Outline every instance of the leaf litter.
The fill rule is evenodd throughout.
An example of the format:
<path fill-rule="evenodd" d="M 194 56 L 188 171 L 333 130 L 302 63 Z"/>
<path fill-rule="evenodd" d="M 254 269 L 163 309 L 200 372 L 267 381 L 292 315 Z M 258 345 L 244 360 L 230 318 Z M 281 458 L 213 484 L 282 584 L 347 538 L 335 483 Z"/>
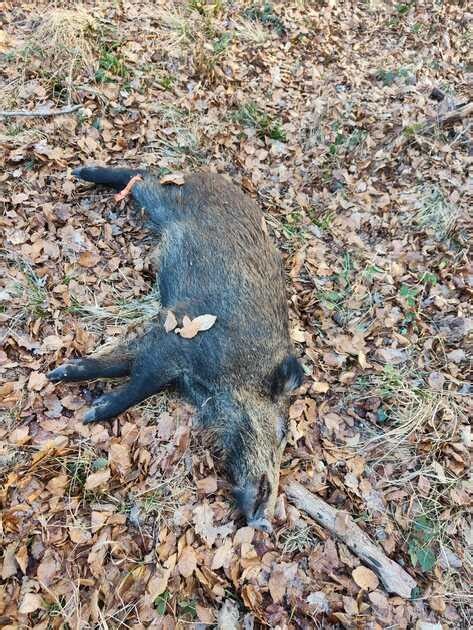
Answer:
<path fill-rule="evenodd" d="M 469 247 L 472 229 L 466 164 L 471 153 L 471 117 L 443 125 L 442 117 L 472 99 L 468 89 L 471 15 L 455 4 L 312 2 L 139 2 L 56 9 L 42 3 L 8 5 L 0 36 L 0 108 L 32 111 L 81 103 L 81 111 L 65 117 L 0 119 L 1 162 L 0 389 L 2 400 L 0 440 L 2 576 L 0 614 L 4 627 L 183 627 L 216 624 L 222 628 L 400 627 L 467 628 L 471 623 L 471 486 L 468 481 L 471 450 L 472 272 Z M 90 162 L 154 168 L 165 183 L 183 185 L 183 173 L 202 168 L 225 173 L 261 203 L 265 230 L 279 243 L 287 273 L 292 335 L 307 377 L 292 405 L 273 538 L 242 526 L 206 446 L 191 431 L 193 411 L 168 393 L 154 398 L 109 425 L 81 425 L 83 410 L 101 386 L 68 385 L 67 390 L 47 382 L 43 374 L 59 362 L 111 345 L 158 315 L 153 259 L 155 244 L 137 226 L 132 208 L 118 209 L 110 195 L 72 183 L 71 168 Z M 288 501 L 283 488 L 297 480 L 334 507 L 349 512 L 368 535 L 415 578 L 420 587 L 410 600 L 390 596 L 349 550 Z M 179 321 L 168 312 L 165 327 L 189 338 L 214 326 L 211 314 Z"/>

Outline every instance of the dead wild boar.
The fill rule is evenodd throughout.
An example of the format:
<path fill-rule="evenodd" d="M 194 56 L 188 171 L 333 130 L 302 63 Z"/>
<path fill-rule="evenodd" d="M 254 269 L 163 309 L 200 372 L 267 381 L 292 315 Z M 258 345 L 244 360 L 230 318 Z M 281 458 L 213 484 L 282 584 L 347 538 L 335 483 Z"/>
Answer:
<path fill-rule="evenodd" d="M 288 330 L 288 314 L 283 273 L 279 254 L 266 231 L 262 213 L 255 202 L 223 177 L 215 174 L 187 174 L 183 185 L 161 184 L 158 178 L 144 171 L 101 167 L 83 167 L 75 170 L 74 175 L 82 180 L 112 186 L 119 191 L 132 184 L 130 195 L 146 214 L 150 228 L 161 236 L 158 278 L 163 316 L 143 336 L 117 346 L 107 354 L 73 360 L 51 371 L 48 376 L 52 382 L 128 377 L 126 384 L 101 395 L 83 417 L 86 423 L 109 420 L 166 387 L 173 387 L 198 410 L 198 425 L 210 431 L 232 486 L 237 505 L 251 526 L 270 532 L 277 495 L 281 458 L 285 443 L 288 409 L 288 394 L 300 385 L 303 372 L 293 353 Z M 180 325 L 184 316 L 192 318 L 204 314 L 216 315 L 216 322 L 211 328 L 189 339 L 165 330 L 164 323 L 168 311 L 173 311 Z"/>

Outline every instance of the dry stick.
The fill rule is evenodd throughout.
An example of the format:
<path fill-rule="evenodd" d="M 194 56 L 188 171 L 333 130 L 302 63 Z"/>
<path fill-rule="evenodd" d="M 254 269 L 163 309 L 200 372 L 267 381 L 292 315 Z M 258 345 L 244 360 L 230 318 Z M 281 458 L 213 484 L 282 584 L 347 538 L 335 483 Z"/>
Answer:
<path fill-rule="evenodd" d="M 0 111 L 0 117 L 46 117 L 67 114 L 71 113 L 83 107 L 81 104 L 75 105 L 55 110 L 39 110 L 31 111 L 27 110 L 9 111 Z"/>
<path fill-rule="evenodd" d="M 449 111 L 442 115 L 436 118 L 433 118 L 430 120 L 423 126 L 422 131 L 428 130 L 433 128 L 437 125 L 441 126 L 445 126 L 453 123 L 473 115 L 473 101 L 468 103 L 453 110 Z"/>
<path fill-rule="evenodd" d="M 437 117 L 429 119 L 418 125 L 416 129 L 416 133 L 425 133 L 430 132 L 439 127 L 447 126 L 473 115 L 473 102 L 469 102 L 453 110 L 447 112 Z M 382 157 L 386 156 L 395 148 L 399 152 L 403 145 L 410 140 L 410 135 L 404 132 L 410 127 L 403 127 L 394 133 L 389 142 L 382 142 L 377 145 L 373 151 L 376 160 L 377 153 L 381 150 L 383 151 Z"/>
<path fill-rule="evenodd" d="M 300 483 L 292 482 L 285 489 L 287 497 L 300 509 L 308 514 L 316 521 L 347 545 L 361 560 L 378 574 L 387 592 L 396 594 L 407 599 L 411 597 L 411 592 L 417 585 L 415 581 L 405 570 L 392 560 L 387 557 L 378 545 L 373 542 L 353 521 L 349 514 L 334 508 L 307 490 Z"/>

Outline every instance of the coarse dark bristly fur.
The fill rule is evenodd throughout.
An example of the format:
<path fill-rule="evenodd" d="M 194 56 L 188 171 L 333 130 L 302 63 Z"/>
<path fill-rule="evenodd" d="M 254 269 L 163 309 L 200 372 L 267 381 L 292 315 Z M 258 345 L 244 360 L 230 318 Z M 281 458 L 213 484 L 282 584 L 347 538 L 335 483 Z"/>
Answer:
<path fill-rule="evenodd" d="M 128 377 L 126 384 L 102 395 L 85 414 L 84 422 L 106 421 L 166 387 L 174 387 L 197 408 L 201 427 L 210 430 L 232 485 L 237 504 L 251 525 L 270 532 L 277 493 L 281 458 L 285 443 L 289 393 L 300 385 L 303 372 L 293 353 L 288 328 L 288 315 L 283 273 L 279 254 L 266 232 L 261 211 L 255 202 L 223 177 L 215 174 L 187 174 L 183 185 L 161 184 L 158 178 L 143 171 L 97 167 L 82 167 L 74 171 L 75 177 L 122 190 L 134 175 L 140 175 L 142 179 L 135 182 L 130 195 L 146 213 L 151 229 L 161 235 L 158 277 L 163 311 L 160 320 L 143 336 L 114 348 L 109 354 L 74 360 L 55 369 L 48 374 L 50 381 L 76 381 L 112 377 Z M 216 315 L 217 319 L 212 328 L 189 339 L 164 330 L 164 320 L 169 309 L 181 324 L 184 314 L 191 318 L 204 314 Z"/>

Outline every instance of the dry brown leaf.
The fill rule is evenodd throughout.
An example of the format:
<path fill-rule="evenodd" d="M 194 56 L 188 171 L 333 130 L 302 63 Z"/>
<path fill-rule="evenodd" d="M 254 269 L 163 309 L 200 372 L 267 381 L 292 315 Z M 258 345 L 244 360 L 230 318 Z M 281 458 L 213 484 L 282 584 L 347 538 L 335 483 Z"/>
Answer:
<path fill-rule="evenodd" d="M 212 570 L 216 570 L 222 567 L 228 567 L 230 563 L 233 556 L 234 552 L 231 542 L 228 537 L 223 544 L 217 548 L 211 566 Z"/>
<path fill-rule="evenodd" d="M 31 437 L 29 435 L 29 427 L 18 427 L 11 432 L 9 440 L 11 444 L 20 445 L 25 444 L 30 441 Z"/>
<path fill-rule="evenodd" d="M 270 578 L 268 582 L 268 587 L 272 598 L 275 603 L 277 603 L 281 601 L 286 593 L 287 581 L 283 571 L 279 568 L 276 568 L 271 574 Z"/>
<path fill-rule="evenodd" d="M 59 349 L 63 346 L 64 342 L 62 338 L 56 335 L 50 335 L 43 338 L 42 346 L 45 350 L 50 351 L 54 351 Z"/>
<path fill-rule="evenodd" d="M 38 594 L 32 593 L 26 593 L 23 598 L 21 602 L 20 606 L 18 610 L 20 614 L 29 614 L 34 612 L 45 607 L 42 597 Z"/>
<path fill-rule="evenodd" d="M 110 446 L 109 453 L 109 462 L 111 469 L 118 472 L 121 476 L 125 476 L 131 467 L 131 461 L 129 449 L 127 445 L 122 443 L 117 442 L 113 442 Z"/>
<path fill-rule="evenodd" d="M 72 525 L 68 527 L 69 536 L 72 542 L 76 544 L 85 544 L 89 542 L 92 538 L 91 533 L 87 527 L 83 524 L 77 521 L 75 525 Z"/>
<path fill-rule="evenodd" d="M 86 268 L 92 268 L 96 266 L 99 262 L 101 258 L 100 255 L 95 252 L 91 251 L 85 251 L 80 254 L 78 260 L 79 265 Z"/>
<path fill-rule="evenodd" d="M 388 364 L 397 365 L 405 362 L 408 358 L 407 352 L 405 350 L 392 348 L 378 348 L 375 353 L 377 358 Z"/>
<path fill-rule="evenodd" d="M 211 608 L 205 607 L 197 603 L 196 606 L 196 610 L 197 616 L 200 622 L 211 625 L 215 622 L 215 617 L 214 612 Z"/>
<path fill-rule="evenodd" d="M 110 478 L 111 472 L 109 468 L 106 468 L 90 474 L 86 478 L 85 486 L 84 486 L 86 490 L 92 490 L 106 484 Z"/>
<path fill-rule="evenodd" d="M 429 386 L 435 391 L 442 391 L 445 381 L 445 377 L 442 373 L 438 372 L 430 372 L 428 379 Z"/>
<path fill-rule="evenodd" d="M 3 553 L 2 579 L 6 580 L 16 574 L 18 568 L 18 564 L 15 556 L 17 549 L 18 544 L 15 542 L 7 545 Z"/>
<path fill-rule="evenodd" d="M 211 328 L 214 324 L 217 318 L 214 315 L 206 314 L 197 317 L 187 322 L 183 319 L 184 326 L 178 330 L 181 337 L 188 339 L 195 337 L 199 332 L 205 331 Z"/>
<path fill-rule="evenodd" d="M 149 581 L 147 586 L 147 590 L 151 597 L 153 601 L 166 590 L 171 572 L 171 570 L 162 568 L 157 566 L 155 570 L 155 574 Z"/>
<path fill-rule="evenodd" d="M 207 495 L 214 494 L 217 490 L 217 478 L 214 476 L 210 476 L 205 478 L 197 480 L 196 485 L 198 490 L 202 493 Z"/>
<path fill-rule="evenodd" d="M 64 475 L 59 475 L 55 477 L 51 478 L 47 485 L 48 490 L 50 491 L 53 496 L 64 496 L 67 485 L 68 487 L 69 479 L 67 475 L 63 474 Z"/>
<path fill-rule="evenodd" d="M 83 398 L 79 397 L 69 394 L 60 400 L 61 405 L 68 410 L 75 411 L 85 406 L 85 402 Z"/>
<path fill-rule="evenodd" d="M 185 182 L 184 174 L 179 172 L 173 172 L 175 173 L 164 174 L 160 179 L 160 184 L 164 185 L 167 184 L 174 184 L 180 186 L 184 184 Z"/>
<path fill-rule="evenodd" d="M 105 524 L 110 516 L 110 512 L 102 512 L 93 510 L 91 514 L 91 532 L 94 533 L 101 529 Z"/>
<path fill-rule="evenodd" d="M 39 564 L 37 570 L 37 577 L 44 585 L 49 585 L 55 577 L 59 567 L 57 563 L 54 555 L 52 551 L 49 549 L 47 549 Z"/>
<path fill-rule="evenodd" d="M 48 379 L 44 373 L 32 371 L 30 374 L 28 382 L 28 389 L 30 390 L 39 391 L 43 389 L 46 385 L 48 383 Z"/>
<path fill-rule="evenodd" d="M 368 591 L 372 591 L 378 588 L 379 584 L 379 580 L 375 573 L 369 569 L 361 565 L 356 568 L 352 571 L 352 576 L 356 584 L 361 588 Z"/>
<path fill-rule="evenodd" d="M 329 390 L 330 386 L 328 383 L 315 381 L 312 386 L 312 391 L 314 391 L 314 393 L 325 393 Z"/>
<path fill-rule="evenodd" d="M 196 568 L 197 564 L 197 559 L 194 548 L 188 544 L 183 550 L 178 561 L 177 566 L 180 574 L 184 577 L 190 577 L 193 573 Z"/>
<path fill-rule="evenodd" d="M 166 332 L 170 332 L 174 330 L 176 328 L 177 324 L 177 320 L 174 314 L 171 310 L 168 310 L 164 326 Z"/>
<path fill-rule="evenodd" d="M 22 573 L 26 574 L 28 563 L 28 550 L 26 545 L 21 545 L 15 555 L 16 560 L 21 569 Z"/>

